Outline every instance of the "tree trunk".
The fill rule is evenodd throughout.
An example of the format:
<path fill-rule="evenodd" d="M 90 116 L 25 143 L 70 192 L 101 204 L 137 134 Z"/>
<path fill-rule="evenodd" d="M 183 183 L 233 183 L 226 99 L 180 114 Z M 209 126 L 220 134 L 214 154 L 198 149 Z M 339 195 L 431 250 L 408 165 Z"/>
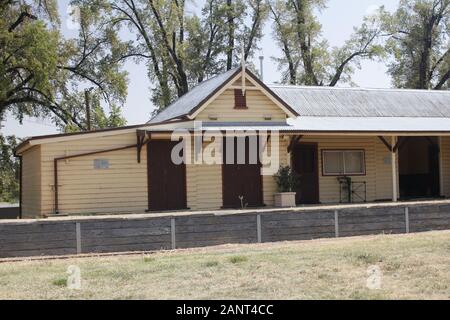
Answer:
<path fill-rule="evenodd" d="M 421 57 L 419 67 L 419 78 L 416 90 L 417 89 L 429 89 L 430 84 L 430 80 L 428 76 L 430 72 L 431 65 L 430 58 L 432 47 L 432 35 L 434 24 L 434 16 L 432 16 L 430 20 L 424 27 L 424 30 L 423 49 L 421 53 Z"/>
<path fill-rule="evenodd" d="M 311 51 L 311 47 L 307 37 L 306 30 L 306 16 L 304 0 L 293 0 L 294 7 L 296 11 L 297 34 L 301 50 L 301 54 L 305 72 L 305 85 L 320 85 L 315 75 L 313 64 L 313 60 Z"/>
<path fill-rule="evenodd" d="M 227 70 L 231 70 L 233 63 L 233 53 L 235 36 L 234 15 L 234 11 L 232 7 L 233 6 L 232 1 L 233 0 L 227 0 L 227 13 L 228 35 L 228 46 L 226 54 L 227 56 Z"/>

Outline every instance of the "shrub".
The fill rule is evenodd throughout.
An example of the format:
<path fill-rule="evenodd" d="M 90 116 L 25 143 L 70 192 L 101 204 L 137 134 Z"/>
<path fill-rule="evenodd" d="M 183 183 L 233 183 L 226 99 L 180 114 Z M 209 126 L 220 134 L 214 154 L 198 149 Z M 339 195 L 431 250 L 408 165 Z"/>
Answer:
<path fill-rule="evenodd" d="M 282 193 L 285 192 L 293 192 L 295 191 L 299 181 L 299 177 L 297 173 L 293 171 L 291 167 L 289 166 L 280 166 L 279 170 L 278 171 L 274 176 L 276 181 L 278 192 Z"/>

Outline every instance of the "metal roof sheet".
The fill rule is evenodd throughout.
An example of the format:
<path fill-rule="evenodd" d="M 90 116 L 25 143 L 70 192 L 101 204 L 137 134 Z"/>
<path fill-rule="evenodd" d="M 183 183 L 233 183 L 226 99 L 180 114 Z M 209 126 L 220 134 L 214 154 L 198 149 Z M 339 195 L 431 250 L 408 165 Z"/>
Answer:
<path fill-rule="evenodd" d="M 330 132 L 403 132 L 417 133 L 424 132 L 450 132 L 450 118 L 404 117 L 299 117 L 295 119 L 288 119 L 288 123 L 291 127 L 287 130 L 305 132 L 311 131 Z"/>
<path fill-rule="evenodd" d="M 445 117 L 450 117 L 450 91 L 445 91 L 390 89 L 370 89 L 352 88 L 318 87 L 291 86 L 269 85 L 269 88 L 274 92 L 302 116 L 337 117 Z"/>
<path fill-rule="evenodd" d="M 188 114 L 195 108 L 205 99 L 227 81 L 234 74 L 238 71 L 239 67 L 236 67 L 226 72 L 204 81 L 193 88 L 186 94 L 179 98 L 149 121 L 148 123 L 152 123 L 161 122 Z"/>
<path fill-rule="evenodd" d="M 413 90 L 397 89 L 373 89 L 351 88 L 269 85 L 267 87 L 289 108 L 301 116 L 334 117 L 425 117 L 450 118 L 450 91 Z M 237 73 L 241 67 L 237 67 L 203 82 L 202 82 L 150 120 L 149 123 L 156 123 L 190 114 Z"/>

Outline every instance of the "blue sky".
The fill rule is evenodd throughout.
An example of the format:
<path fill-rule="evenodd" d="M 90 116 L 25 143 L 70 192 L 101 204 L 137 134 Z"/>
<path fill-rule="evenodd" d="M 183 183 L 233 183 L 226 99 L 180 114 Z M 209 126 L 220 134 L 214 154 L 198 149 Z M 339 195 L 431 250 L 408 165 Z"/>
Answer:
<path fill-rule="evenodd" d="M 361 25 L 363 16 L 382 5 L 392 12 L 398 5 L 399 0 L 328 0 L 327 8 L 318 14 L 323 30 L 323 37 L 329 41 L 331 46 L 341 46 L 351 35 L 354 26 Z M 129 73 L 129 85 L 127 101 L 123 109 L 123 113 L 129 124 L 145 123 L 149 118 L 154 107 L 150 101 L 150 90 L 151 84 L 146 75 L 147 73 L 145 65 L 138 65 L 127 62 L 126 69 Z M 352 79 L 359 87 L 382 88 L 387 88 L 391 86 L 390 78 L 386 73 L 386 68 L 383 63 L 366 61 L 362 63 L 362 69 L 356 71 Z M 58 132 L 49 120 L 35 119 L 25 119 L 22 125 L 9 116 L 6 120 L 3 124 L 2 133 L 7 135 L 14 134 L 20 137 L 32 136 Z M 261 55 L 265 56 L 264 67 L 264 82 L 269 83 L 279 81 L 280 75 L 275 64 L 270 57 L 281 57 L 281 50 L 275 46 L 271 37 L 272 27 L 270 20 L 264 27 L 264 37 L 259 46 L 262 50 L 256 56 L 254 64 L 260 66 L 257 56 Z M 63 24 L 63 31 L 66 36 L 74 36 L 76 32 L 67 28 L 67 8 L 69 0 L 59 1 Z M 197 11 L 203 1 L 190 1 L 191 10 Z"/>

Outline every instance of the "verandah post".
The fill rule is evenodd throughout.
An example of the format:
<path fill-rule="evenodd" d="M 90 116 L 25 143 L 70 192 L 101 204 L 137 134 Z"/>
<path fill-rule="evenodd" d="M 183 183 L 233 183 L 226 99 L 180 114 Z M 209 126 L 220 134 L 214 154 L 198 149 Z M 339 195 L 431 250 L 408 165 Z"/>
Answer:
<path fill-rule="evenodd" d="M 397 202 L 398 197 L 397 192 L 397 156 L 396 151 L 394 147 L 396 144 L 397 137 L 396 136 L 392 136 L 391 144 L 392 148 L 391 152 L 391 156 L 392 176 L 392 189 L 393 187 L 392 194 L 392 200 L 393 202 Z"/>

